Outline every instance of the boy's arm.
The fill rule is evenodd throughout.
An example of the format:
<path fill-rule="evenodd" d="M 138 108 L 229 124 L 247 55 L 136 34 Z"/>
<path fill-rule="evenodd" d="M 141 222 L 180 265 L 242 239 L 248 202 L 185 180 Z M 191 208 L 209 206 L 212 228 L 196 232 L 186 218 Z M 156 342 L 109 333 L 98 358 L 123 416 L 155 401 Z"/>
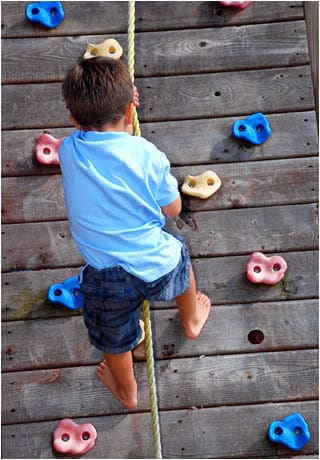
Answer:
<path fill-rule="evenodd" d="M 180 194 L 179 197 L 174 201 L 168 205 L 166 206 L 161 207 L 162 211 L 164 214 L 166 216 L 170 218 L 174 219 L 178 217 L 180 213 L 182 208 L 182 204 Z"/>

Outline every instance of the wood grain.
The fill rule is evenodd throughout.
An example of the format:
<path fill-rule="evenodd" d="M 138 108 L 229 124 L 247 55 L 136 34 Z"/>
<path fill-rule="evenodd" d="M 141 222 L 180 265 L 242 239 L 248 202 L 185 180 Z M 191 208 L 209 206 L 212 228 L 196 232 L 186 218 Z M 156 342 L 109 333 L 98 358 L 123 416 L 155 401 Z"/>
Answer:
<path fill-rule="evenodd" d="M 318 160 L 314 158 L 302 158 L 304 159 L 254 162 L 248 162 L 240 164 L 184 167 L 171 169 L 173 174 L 181 185 L 188 174 L 196 176 L 207 170 L 214 170 L 222 181 L 222 188 L 214 195 L 206 200 L 200 200 L 183 194 L 184 206 L 184 211 L 200 211 L 233 208 L 242 208 L 260 206 L 272 206 L 282 204 L 294 204 L 312 202 L 316 202 L 318 198 Z M 48 176 L 34 176 L 2 178 L 2 223 L 15 223 L 58 220 L 62 220 L 67 218 L 64 200 L 64 195 L 60 175 L 52 175 Z"/>
<path fill-rule="evenodd" d="M 248 114 L 261 111 L 265 113 L 304 110 L 308 110 L 314 107 L 310 70 L 310 66 L 302 66 L 262 70 L 240 71 L 233 73 L 217 73 L 211 74 L 189 75 L 187 79 L 183 76 L 155 78 L 145 78 L 137 82 L 142 100 L 146 100 L 139 110 L 139 116 L 144 121 L 155 121 L 239 115 Z M 163 97 L 159 98 L 160 93 Z"/>
<path fill-rule="evenodd" d="M 68 309 L 58 304 L 53 304 L 47 300 L 47 295 L 48 289 L 51 284 L 60 283 L 69 278 L 79 274 L 80 267 L 72 268 L 34 271 L 26 271 L 11 273 L 3 273 L 1 278 L 2 296 L 2 321 L 19 319 L 21 320 L 25 319 L 70 316 L 81 313 L 80 312 Z"/>
<path fill-rule="evenodd" d="M 318 307 L 317 172 L 318 140 L 314 72 L 314 47 L 308 48 L 309 12 L 316 2 L 253 2 L 242 11 L 213 2 L 147 2 L 136 2 L 136 82 L 140 95 L 139 116 L 142 134 L 167 154 L 180 185 L 186 175 L 213 169 L 222 177 L 222 189 L 206 202 L 184 196 L 183 211 L 176 223 L 168 221 L 168 228 L 186 236 L 199 289 L 209 295 L 213 307 L 208 321 L 197 341 L 185 340 L 174 301 L 152 303 L 151 308 L 163 457 L 172 458 L 318 458 Z M 2 455 L 7 458 L 57 458 L 52 449 L 52 433 L 62 416 L 92 422 L 98 430 L 97 443 L 85 458 L 153 458 L 146 362 L 134 362 L 139 388 L 139 407 L 133 411 L 126 411 L 95 376 L 101 354 L 90 345 L 80 311 L 71 311 L 47 300 L 48 286 L 78 274 L 82 260 L 71 237 L 64 208 L 59 167 L 42 166 L 35 161 L 34 146 L 44 130 L 59 138 L 73 132 L 61 93 L 61 83 L 66 70 L 90 41 L 96 44 L 113 35 L 127 49 L 127 2 L 63 2 L 65 18 L 58 28 L 50 30 L 27 21 L 23 15 L 27 2 L 1 2 L 2 36 L 2 230 L 2 362 L 3 366 Z M 268 424 L 297 412 L 305 416 L 312 438 L 299 453 L 267 440 Z M 283 279 L 276 286 L 256 285 L 246 279 L 246 263 L 253 250 L 284 257 L 289 267 Z M 232 123 L 260 110 L 267 116 L 273 133 L 263 145 L 253 146 L 232 137 Z"/>
<path fill-rule="evenodd" d="M 193 259 L 193 265 L 197 280 L 197 285 L 199 289 L 207 293 L 210 297 L 213 305 L 235 304 L 241 302 L 246 304 L 258 302 L 271 302 L 269 301 L 318 298 L 318 256 L 316 251 L 304 251 L 300 252 L 278 253 L 284 257 L 289 267 L 282 282 L 272 287 L 263 285 L 255 285 L 246 280 L 246 264 L 249 256 L 218 257 L 201 259 Z M 47 292 L 50 285 L 56 283 L 60 283 L 64 280 L 79 273 L 79 267 L 70 268 L 53 269 L 34 271 L 21 271 L 2 274 L 2 320 L 6 321 L 78 315 L 80 312 L 72 312 L 60 305 L 47 302 Z M 166 308 L 174 306 L 175 302 L 154 302 L 152 308 Z"/>
<path fill-rule="evenodd" d="M 316 227 L 317 205 L 296 205 L 294 206 L 285 206 L 262 208 L 234 209 L 230 212 L 226 210 L 188 214 L 177 220 L 176 224 L 180 231 L 185 237 L 193 257 L 213 256 L 245 253 L 257 250 L 277 252 L 281 250 L 314 249 L 317 244 L 317 231 Z M 174 225 L 169 223 L 167 228 L 174 231 Z M 246 237 L 242 238 L 245 233 Z"/>
<path fill-rule="evenodd" d="M 167 458 L 239 458 L 261 458 L 261 451 L 268 458 L 285 458 L 289 454 L 291 458 L 319 458 L 310 454 L 317 450 L 318 428 L 318 405 L 315 400 L 305 402 L 291 402 L 245 406 L 190 409 L 160 412 L 160 420 L 163 454 Z M 106 415 L 91 418 L 87 417 L 85 421 L 93 424 L 98 432 L 98 438 L 93 450 L 83 458 L 153 458 L 153 451 L 150 416 L 147 412 L 122 415 Z M 12 451 L 20 458 L 57 458 L 51 447 L 52 434 L 56 428 L 58 421 L 8 425 L 2 427 L 2 445 L 4 458 L 12 458 Z M 311 433 L 311 440 L 300 452 L 300 456 L 293 456 L 286 447 L 280 444 L 271 443 L 266 436 L 268 425 L 275 420 L 283 420 L 290 413 L 301 413 L 307 422 Z M 78 423 L 83 423 L 84 418 L 74 420 Z"/>
<path fill-rule="evenodd" d="M 291 158 L 314 155 L 318 157 L 318 138 L 315 112 L 292 112 L 294 113 L 271 114 L 267 117 L 273 133 L 266 142 L 258 146 L 254 146 L 238 140 L 231 135 L 231 129 L 233 124 L 238 118 L 205 119 L 188 121 L 173 121 L 153 123 L 141 123 L 142 135 L 155 144 L 160 149 L 166 153 L 171 163 L 177 166 L 190 165 L 202 165 L 220 163 L 226 163 Z M 42 130 L 14 130 L 12 131 L 3 131 L 1 140 L 2 152 L 2 176 L 39 175 L 56 174 L 60 172 L 59 167 L 42 165 L 34 160 L 34 147 L 38 138 L 42 134 Z M 72 128 L 53 129 L 48 130 L 54 137 L 59 138 L 71 134 Z"/>
<path fill-rule="evenodd" d="M 135 37 L 135 44 L 138 51 L 135 60 L 135 77 L 183 74 L 199 72 L 213 72 L 246 69 L 300 65 L 309 64 L 308 46 L 304 20 L 285 23 L 276 23 L 214 29 L 204 29 L 186 30 L 167 32 L 164 36 L 163 32 L 137 33 Z M 50 37 L 41 39 L 37 38 L 28 40 L 15 38 L 5 40 L 3 44 L 2 55 L 6 63 L 2 73 L 2 83 L 9 83 L 43 82 L 63 80 L 68 69 L 84 52 L 88 43 L 100 43 L 107 37 L 82 35 L 78 37 Z M 120 44 L 127 55 L 127 34 L 113 36 Z M 43 64 L 39 68 L 39 59 Z M 279 48 L 285 51 L 279 53 Z M 258 48 L 260 53 L 255 53 Z M 38 59 L 34 59 L 35 54 Z"/>
<path fill-rule="evenodd" d="M 239 24 L 271 22 L 276 21 L 302 19 L 304 15 L 302 2 L 298 1 L 290 2 L 280 1 L 276 4 L 270 3 L 266 9 L 264 2 L 254 2 L 251 7 L 239 12 L 229 8 L 224 8 L 216 2 L 190 2 L 183 4 L 173 1 L 168 1 L 165 6 L 159 1 L 148 1 L 141 3 L 137 2 L 136 9 L 136 31 L 165 30 L 191 28 L 195 28 L 195 17 L 197 28 L 223 26 Z M 57 29 L 49 30 L 25 20 L 24 13 L 26 2 L 15 2 L 3 1 L 2 6 L 2 32 L 4 37 L 32 37 L 68 35 L 85 35 L 89 30 L 95 34 L 127 33 L 127 4 L 119 1 L 98 1 L 82 3 L 80 9 L 78 2 L 70 1 L 64 3 L 65 19 Z"/>
<path fill-rule="evenodd" d="M 220 306 L 213 306 L 207 323 L 198 341 L 190 341 L 185 338 L 177 309 L 153 311 L 151 317 L 153 329 L 155 359 L 192 357 L 269 351 L 274 351 L 284 349 L 289 350 L 318 347 L 318 323 L 312 319 L 317 315 L 317 300 L 312 300 L 299 301 L 262 303 L 246 305 Z M 62 318 L 32 321 L 15 321 L 3 323 L 2 332 L 2 370 L 7 372 L 68 366 L 98 364 L 102 354 L 89 344 L 87 330 L 81 317 Z M 263 333 L 262 343 L 251 343 L 249 333 L 257 329 Z M 35 337 L 37 337 L 37 347 L 33 347 Z"/>
<path fill-rule="evenodd" d="M 271 69 L 243 71 L 226 73 L 225 72 L 183 76 L 144 78 L 135 80 L 141 97 L 144 102 L 139 109 L 139 117 L 142 122 L 228 116 L 237 115 L 242 116 L 252 113 L 261 111 L 266 114 L 275 112 L 302 111 L 314 109 L 314 102 L 310 66 Z M 2 94 L 2 120 L 4 129 L 12 129 L 58 127 L 70 126 L 70 120 L 61 93 L 61 83 L 3 85 Z"/>
<path fill-rule="evenodd" d="M 319 120 L 319 4 L 313 0 L 309 2 L 304 2 L 305 18 L 306 22 L 306 26 L 308 37 L 310 57 L 315 98 L 316 104 L 316 108 L 318 115 Z"/>
<path fill-rule="evenodd" d="M 294 401 L 308 399 L 316 399 L 318 394 L 318 350 L 296 350 L 294 351 L 214 356 L 203 358 L 187 358 L 183 360 L 164 360 L 156 363 L 156 374 L 158 393 L 158 405 L 161 410 L 185 408 L 190 407 L 190 400 L 195 407 L 234 405 L 252 403 Z M 6 405 L 2 407 L 2 420 L 6 424 L 55 419 L 64 416 L 66 412 L 65 399 L 60 395 L 68 395 L 68 417 L 73 418 L 86 413 L 86 417 L 97 415 L 123 413 L 123 407 L 96 376 L 96 366 L 79 367 L 3 373 L 2 388 L 6 396 Z M 137 408 L 140 412 L 148 410 L 148 389 L 145 363 L 135 363 L 134 369 L 139 388 L 139 403 Z"/>
<path fill-rule="evenodd" d="M 212 211 L 181 215 L 176 222 L 168 222 L 167 226 L 169 231 L 182 234 L 186 239 L 192 257 L 206 257 L 248 253 L 258 250 L 269 252 L 316 249 L 317 245 L 317 205 L 307 204 L 305 205 L 282 206 L 263 208 L 255 208 Z M 25 270 L 77 266 L 82 265 L 83 261 L 77 250 L 70 233 L 67 221 L 7 224 L 2 226 L 2 240 L 3 244 L 2 259 L 3 271 Z M 235 232 L 234 228 L 242 230 Z M 243 232 L 247 235 L 244 239 Z"/>

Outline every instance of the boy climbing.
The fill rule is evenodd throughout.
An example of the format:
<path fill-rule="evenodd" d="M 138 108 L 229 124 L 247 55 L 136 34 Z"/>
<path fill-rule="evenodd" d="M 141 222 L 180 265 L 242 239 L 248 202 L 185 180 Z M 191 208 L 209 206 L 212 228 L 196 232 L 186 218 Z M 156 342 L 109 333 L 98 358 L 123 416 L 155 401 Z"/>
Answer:
<path fill-rule="evenodd" d="M 128 71 L 122 62 L 108 58 L 98 57 L 81 61 L 69 70 L 63 84 L 63 95 L 73 123 L 76 129 L 73 134 L 64 139 L 59 150 L 59 154 L 66 205 L 71 232 L 79 250 L 87 264 L 82 274 L 81 287 L 84 298 L 83 314 L 91 344 L 104 353 L 104 359 L 98 367 L 98 377 L 128 409 L 137 406 L 137 383 L 134 375 L 132 353 L 141 339 L 141 328 L 139 324 L 141 304 L 144 299 L 162 301 L 175 299 L 187 339 L 194 339 L 198 337 L 210 313 L 210 300 L 205 294 L 197 292 L 195 280 L 188 250 L 182 237 L 168 233 L 164 228 L 166 216 L 175 220 L 181 211 L 181 201 L 176 179 L 171 175 L 169 161 L 165 155 L 144 138 L 132 136 L 132 107 L 136 100 Z"/>

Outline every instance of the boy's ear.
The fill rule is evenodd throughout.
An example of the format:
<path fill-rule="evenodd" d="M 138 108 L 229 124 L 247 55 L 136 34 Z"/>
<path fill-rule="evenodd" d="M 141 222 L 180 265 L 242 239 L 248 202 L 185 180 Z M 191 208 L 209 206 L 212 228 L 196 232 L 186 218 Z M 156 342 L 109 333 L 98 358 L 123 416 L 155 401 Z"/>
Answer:
<path fill-rule="evenodd" d="M 126 125 L 130 125 L 132 124 L 133 112 L 133 104 L 134 103 L 130 102 L 127 107 L 126 109 L 125 116 L 125 121 Z"/>

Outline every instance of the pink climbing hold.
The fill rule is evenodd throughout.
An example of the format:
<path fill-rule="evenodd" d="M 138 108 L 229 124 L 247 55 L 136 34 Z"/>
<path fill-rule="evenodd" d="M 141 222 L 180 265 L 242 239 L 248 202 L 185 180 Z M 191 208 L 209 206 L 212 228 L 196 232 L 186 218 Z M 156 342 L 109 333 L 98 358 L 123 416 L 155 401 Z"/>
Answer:
<path fill-rule="evenodd" d="M 250 257 L 247 266 L 247 276 L 248 280 L 254 283 L 259 283 L 263 284 L 272 285 L 276 284 L 283 279 L 284 276 L 287 269 L 287 263 L 281 256 L 277 256 L 267 257 L 263 253 L 259 252 L 254 252 Z"/>
<path fill-rule="evenodd" d="M 225 6 L 228 6 L 233 7 L 239 9 L 243 9 L 250 5 L 253 2 L 251 1 L 220 1 L 219 3 Z"/>
<path fill-rule="evenodd" d="M 95 443 L 97 436 L 96 430 L 92 424 L 86 423 L 79 425 L 72 420 L 67 418 L 61 420 L 53 434 L 53 447 L 57 452 L 75 455 L 81 455 L 91 450 Z"/>
<path fill-rule="evenodd" d="M 59 147 L 62 142 L 64 138 L 60 138 L 58 139 L 47 133 L 43 133 L 39 138 L 37 142 L 35 150 L 36 152 L 36 158 L 40 163 L 48 165 L 60 165 L 58 153 Z"/>

